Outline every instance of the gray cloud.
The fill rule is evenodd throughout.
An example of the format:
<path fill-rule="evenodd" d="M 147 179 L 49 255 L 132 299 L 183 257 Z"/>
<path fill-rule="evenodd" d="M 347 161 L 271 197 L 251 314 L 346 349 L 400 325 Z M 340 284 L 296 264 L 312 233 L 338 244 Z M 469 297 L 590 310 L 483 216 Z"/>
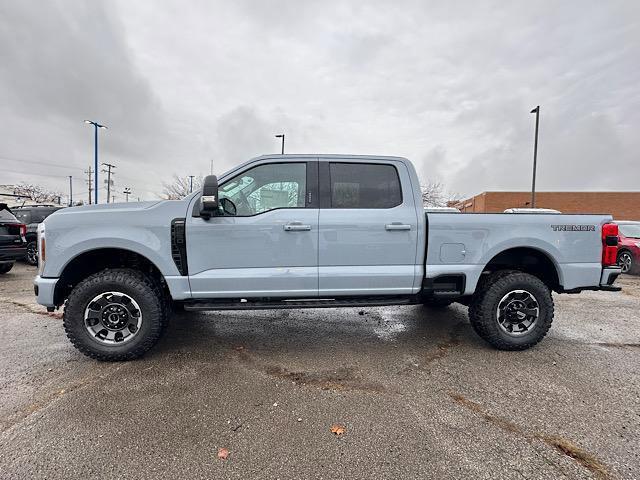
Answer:
<path fill-rule="evenodd" d="M 634 2 L 393 2 L 267 2 L 244 0 L 236 2 L 47 2 L 4 2 L 0 8 L 0 119 L 3 129 L 0 158 L 22 158 L 67 165 L 76 170 L 40 166 L 32 179 L 58 186 L 66 174 L 80 175 L 91 159 L 91 134 L 81 120 L 91 116 L 111 126 L 100 144 L 104 159 L 117 164 L 120 186 L 126 183 L 149 198 L 170 175 L 206 173 L 213 157 L 217 173 L 258 154 L 279 150 L 274 133 L 286 132 L 288 152 L 330 152 L 396 154 L 411 158 L 423 179 L 438 178 L 454 191 L 471 194 L 488 189 L 527 189 L 530 185 L 534 118 L 528 110 L 542 104 L 539 189 L 637 189 L 640 173 L 638 129 L 640 125 L 640 30 L 640 7 Z M 29 177 L 12 171 L 29 171 L 29 164 L 3 161 L 1 184 Z"/>

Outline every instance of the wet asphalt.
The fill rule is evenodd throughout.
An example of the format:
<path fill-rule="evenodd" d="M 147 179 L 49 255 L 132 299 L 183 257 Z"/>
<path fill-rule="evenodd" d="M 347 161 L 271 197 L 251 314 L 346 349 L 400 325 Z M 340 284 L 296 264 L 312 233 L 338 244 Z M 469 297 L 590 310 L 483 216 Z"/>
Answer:
<path fill-rule="evenodd" d="M 623 277 L 621 293 L 590 292 L 571 296 L 556 296 L 556 320 L 546 340 L 526 352 L 502 352 L 491 349 L 472 332 L 464 306 L 456 305 L 441 311 L 418 307 L 194 313 L 176 315 L 160 344 L 139 361 L 112 364 L 95 362 L 76 351 L 66 339 L 59 314 L 48 314 L 34 303 L 31 282 L 36 269 L 20 264 L 0 280 L 0 478 L 108 478 L 141 479 L 151 478 L 272 479 L 307 478 L 433 478 L 522 479 L 640 478 L 640 277 Z M 345 428 L 340 436 L 329 431 L 334 424 Z M 228 449 L 227 459 L 217 457 L 220 448 Z"/>

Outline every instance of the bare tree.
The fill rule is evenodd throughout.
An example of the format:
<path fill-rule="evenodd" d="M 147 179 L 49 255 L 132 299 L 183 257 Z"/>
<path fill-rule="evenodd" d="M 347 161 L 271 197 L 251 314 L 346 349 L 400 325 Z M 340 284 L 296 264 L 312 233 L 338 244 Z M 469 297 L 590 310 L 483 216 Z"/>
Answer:
<path fill-rule="evenodd" d="M 183 198 L 191 193 L 191 178 L 188 176 L 179 176 L 174 174 L 171 183 L 163 183 L 163 196 L 167 199 L 174 200 Z M 193 176 L 193 191 L 200 189 L 202 185 L 203 179 L 201 176 Z"/>
<path fill-rule="evenodd" d="M 426 184 L 421 185 L 421 192 L 423 204 L 424 207 L 439 207 L 446 206 L 446 195 L 442 183 L 438 181 L 431 181 Z"/>
<path fill-rule="evenodd" d="M 64 195 L 57 191 L 52 191 L 38 185 L 23 183 L 14 187 L 14 194 L 19 195 L 33 201 L 39 203 L 56 202 Z"/>
<path fill-rule="evenodd" d="M 449 205 L 449 204 L 460 200 L 461 198 L 460 194 L 448 192 L 440 181 L 431 181 L 421 186 L 421 190 L 423 205 L 425 207 L 444 207 Z"/>

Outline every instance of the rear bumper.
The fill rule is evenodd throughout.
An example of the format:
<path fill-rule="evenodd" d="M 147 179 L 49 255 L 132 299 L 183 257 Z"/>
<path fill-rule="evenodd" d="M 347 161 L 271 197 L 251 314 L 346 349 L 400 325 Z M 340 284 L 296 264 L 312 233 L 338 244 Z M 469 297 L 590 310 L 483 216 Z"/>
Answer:
<path fill-rule="evenodd" d="M 11 261 L 23 259 L 26 255 L 26 243 L 25 246 L 5 248 L 0 248 L 0 262 L 7 261 Z"/>
<path fill-rule="evenodd" d="M 612 286 L 617 278 L 622 272 L 621 268 L 617 266 L 612 267 L 606 267 L 603 269 L 600 281 L 600 289 L 603 290 L 617 291 L 621 290 L 621 287 Z"/>
<path fill-rule="evenodd" d="M 54 299 L 55 289 L 58 279 L 59 278 L 44 278 L 38 275 L 34 281 L 34 292 L 36 296 L 37 303 L 47 307 L 55 307 Z"/>
<path fill-rule="evenodd" d="M 600 279 L 600 282 L 598 286 L 590 286 L 574 288 L 572 289 L 562 290 L 558 293 L 579 293 L 583 291 L 609 291 L 616 292 L 621 290 L 621 287 L 614 285 L 614 282 L 621 273 L 621 268 L 617 266 L 612 266 L 603 268 Z"/>

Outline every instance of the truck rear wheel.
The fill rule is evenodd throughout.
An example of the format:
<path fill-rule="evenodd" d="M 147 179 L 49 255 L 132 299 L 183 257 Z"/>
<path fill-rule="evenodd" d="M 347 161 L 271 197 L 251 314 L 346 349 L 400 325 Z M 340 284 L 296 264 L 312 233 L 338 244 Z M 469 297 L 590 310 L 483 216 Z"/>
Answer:
<path fill-rule="evenodd" d="M 554 307 L 550 289 L 538 278 L 526 273 L 514 271 L 494 272 L 480 283 L 469 307 L 469 316 L 471 324 L 478 335 L 497 349 L 504 350 L 524 350 L 537 344 L 547 333 L 552 323 L 554 312 Z"/>
<path fill-rule="evenodd" d="M 92 275 L 79 283 L 72 291 L 65 305 L 63 320 L 66 333 L 73 345 L 86 355 L 97 360 L 108 361 L 118 361 L 131 360 L 141 356 L 157 343 L 167 323 L 167 314 L 164 297 L 156 282 L 140 272 L 129 269 L 107 269 Z"/>

